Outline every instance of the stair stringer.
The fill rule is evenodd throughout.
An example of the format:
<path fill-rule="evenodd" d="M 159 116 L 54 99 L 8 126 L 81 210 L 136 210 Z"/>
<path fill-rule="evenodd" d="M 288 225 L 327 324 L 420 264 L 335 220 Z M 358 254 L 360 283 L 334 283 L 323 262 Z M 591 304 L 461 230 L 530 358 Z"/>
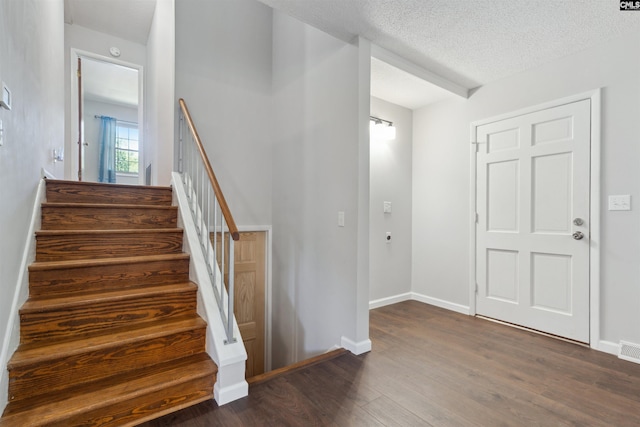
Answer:
<path fill-rule="evenodd" d="M 179 173 L 173 171 L 171 183 L 173 190 L 174 203 L 178 205 L 178 226 L 184 229 L 184 251 L 190 254 L 190 279 L 198 284 L 198 314 L 208 322 L 207 333 L 206 350 L 218 367 L 218 371 L 214 391 L 214 397 L 218 405 L 223 405 L 248 395 L 248 384 L 245 379 L 245 364 L 247 355 L 235 317 L 233 319 L 234 335 L 237 339 L 235 343 L 225 344 L 226 334 L 213 289 L 213 284 L 207 270 L 204 256 L 200 248 L 199 239 L 190 209 L 185 189 Z M 218 270 L 218 280 L 222 276 Z M 226 291 L 222 297 L 226 299 Z"/>
<path fill-rule="evenodd" d="M 0 350 L 0 414 L 2 414 L 8 402 L 9 376 L 9 372 L 7 368 L 8 360 L 18 347 L 20 340 L 20 321 L 19 310 L 28 298 L 29 294 L 29 281 L 28 266 L 35 260 L 36 248 L 36 243 L 35 232 L 40 228 L 41 218 L 41 206 L 46 197 L 46 179 L 41 179 L 37 187 L 29 227 L 26 236 L 25 243 L 16 285 L 13 296 L 7 296 L 13 299 L 3 341 Z"/>

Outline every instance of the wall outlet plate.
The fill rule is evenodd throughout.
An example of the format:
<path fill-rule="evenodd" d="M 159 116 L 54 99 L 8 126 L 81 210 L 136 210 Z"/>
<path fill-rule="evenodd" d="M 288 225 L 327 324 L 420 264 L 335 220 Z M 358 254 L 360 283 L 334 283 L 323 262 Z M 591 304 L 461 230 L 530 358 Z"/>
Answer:
<path fill-rule="evenodd" d="M 631 195 L 610 195 L 608 199 L 608 210 L 613 211 L 627 211 L 631 210 Z"/>

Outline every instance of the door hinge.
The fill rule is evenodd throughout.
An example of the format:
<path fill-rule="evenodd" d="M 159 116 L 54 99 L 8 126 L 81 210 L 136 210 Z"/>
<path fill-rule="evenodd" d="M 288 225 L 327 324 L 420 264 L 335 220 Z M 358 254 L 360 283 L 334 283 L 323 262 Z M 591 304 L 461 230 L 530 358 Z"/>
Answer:
<path fill-rule="evenodd" d="M 478 294 L 478 292 L 479 288 L 477 283 L 475 283 L 475 293 Z"/>
<path fill-rule="evenodd" d="M 475 223 L 478 224 L 479 222 L 479 215 L 476 211 L 475 216 Z"/>

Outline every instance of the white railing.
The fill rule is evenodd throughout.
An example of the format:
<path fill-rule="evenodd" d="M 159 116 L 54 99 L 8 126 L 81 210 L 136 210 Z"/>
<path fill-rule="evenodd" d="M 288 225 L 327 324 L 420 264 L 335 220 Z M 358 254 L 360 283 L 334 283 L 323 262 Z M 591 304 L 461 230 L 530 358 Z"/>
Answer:
<path fill-rule="evenodd" d="M 226 333 L 226 343 L 235 343 L 234 330 L 234 241 L 239 240 L 239 233 L 209 161 L 184 100 L 180 98 L 179 142 L 180 146 L 179 161 L 179 169 L 189 203 L 189 207 L 197 230 L 200 246 L 205 259 Z"/>

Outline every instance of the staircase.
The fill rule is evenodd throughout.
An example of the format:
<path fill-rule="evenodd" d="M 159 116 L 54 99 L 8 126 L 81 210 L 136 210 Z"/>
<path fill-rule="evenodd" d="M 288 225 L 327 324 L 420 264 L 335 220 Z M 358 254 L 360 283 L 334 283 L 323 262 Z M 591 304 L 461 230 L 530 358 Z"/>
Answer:
<path fill-rule="evenodd" d="M 9 362 L 9 402 L 0 421 L 0 427 L 17 426 L 109 426 L 134 425 L 212 398 L 217 367 L 205 352 L 206 322 L 196 314 L 197 286 L 189 280 L 189 255 L 182 253 L 182 230 L 177 227 L 177 208 L 173 206 L 171 188 L 130 186 L 62 181 L 46 181 L 46 202 L 42 206 L 42 229 L 36 233 L 36 261 L 29 267 L 30 297 L 20 310 L 21 343 Z"/>

